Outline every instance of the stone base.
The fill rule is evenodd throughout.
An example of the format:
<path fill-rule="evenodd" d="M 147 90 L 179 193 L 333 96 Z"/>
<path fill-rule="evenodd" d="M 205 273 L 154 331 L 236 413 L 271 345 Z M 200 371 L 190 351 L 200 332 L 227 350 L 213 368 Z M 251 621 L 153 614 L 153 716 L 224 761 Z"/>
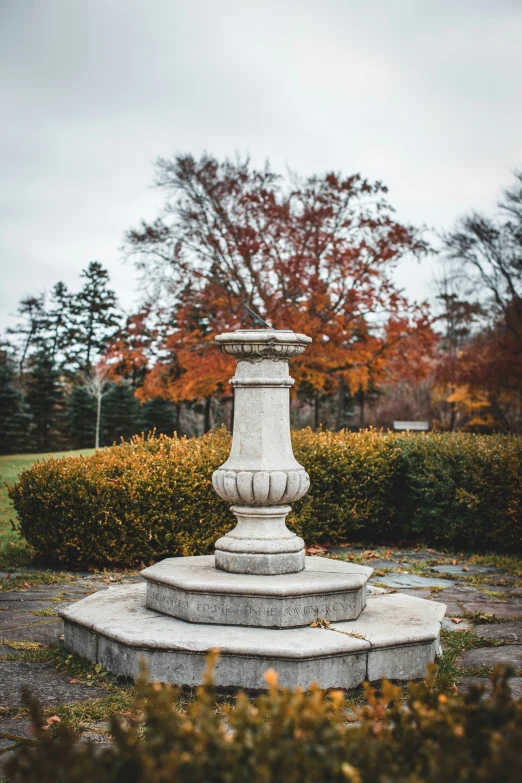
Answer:
<path fill-rule="evenodd" d="M 146 604 L 148 608 L 189 622 L 274 628 L 289 628 L 309 625 L 314 619 L 323 618 L 332 621 L 352 620 L 357 618 L 366 604 L 366 583 L 372 572 L 370 567 L 319 557 L 306 557 L 306 568 L 297 573 L 261 576 L 249 574 L 229 573 L 216 569 L 214 556 L 168 558 L 142 571 L 147 583 Z"/>
<path fill-rule="evenodd" d="M 220 550 L 216 548 L 215 563 L 216 568 L 230 573 L 250 575 L 268 575 L 291 574 L 304 570 L 305 565 L 305 554 L 304 547 L 300 552 L 268 553 L 243 553 Z"/>
<path fill-rule="evenodd" d="M 286 528 L 285 520 L 291 509 L 290 505 L 261 507 L 251 506 L 235 506 L 230 507 L 237 518 L 237 526 L 215 542 L 215 567 L 232 573 L 263 575 L 273 575 L 295 573 L 303 570 L 305 566 L 305 549 L 304 540 Z"/>
<path fill-rule="evenodd" d="M 400 681 L 424 677 L 426 665 L 434 659 L 439 646 L 439 631 L 445 608 L 442 604 L 396 593 L 369 597 L 367 607 L 357 620 L 331 624 L 330 629 L 310 628 L 272 629 L 188 623 L 147 609 L 145 603 L 146 585 L 119 586 L 91 595 L 63 610 L 65 645 L 67 649 L 101 665 L 113 674 L 136 678 L 141 660 L 146 662 L 152 680 L 194 686 L 202 682 L 206 656 L 211 649 L 219 649 L 220 657 L 214 672 L 217 688 L 265 689 L 264 674 L 268 668 L 276 669 L 281 686 L 308 688 L 313 681 L 323 688 L 354 688 L 367 679 L 376 680 L 383 676 Z"/>

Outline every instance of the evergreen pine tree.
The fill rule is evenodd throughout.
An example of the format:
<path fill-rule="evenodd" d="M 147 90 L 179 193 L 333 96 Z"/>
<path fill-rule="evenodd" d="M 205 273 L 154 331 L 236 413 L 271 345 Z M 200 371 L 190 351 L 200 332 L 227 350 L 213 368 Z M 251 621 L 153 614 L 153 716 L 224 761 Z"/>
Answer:
<path fill-rule="evenodd" d="M 0 453 L 5 454 L 26 451 L 30 445 L 29 436 L 31 417 L 27 410 L 15 371 L 13 361 L 6 350 L 0 348 Z"/>
<path fill-rule="evenodd" d="M 123 439 L 127 440 L 139 431 L 139 402 L 134 396 L 131 384 L 127 381 L 113 383 L 103 400 L 101 417 L 102 423 L 102 445 L 110 445 Z"/>
<path fill-rule="evenodd" d="M 140 406 L 138 424 L 140 432 L 148 433 L 155 430 L 157 435 L 162 434 L 172 436 L 178 429 L 178 424 L 176 408 L 171 402 L 160 397 L 156 397 L 146 402 Z"/>
<path fill-rule="evenodd" d="M 52 288 L 50 306 L 46 314 L 47 346 L 49 353 L 54 361 L 66 365 L 70 359 L 75 332 L 72 319 L 72 296 L 63 282 L 59 282 Z"/>
<path fill-rule="evenodd" d="M 95 356 L 103 350 L 119 323 L 117 308 L 117 301 L 115 293 L 108 288 L 109 278 L 108 272 L 97 262 L 91 262 L 87 269 L 83 271 L 81 276 L 86 279 L 86 283 L 78 294 L 71 299 L 71 311 L 74 321 L 74 326 L 69 332 L 70 339 L 75 345 L 77 369 L 90 371 Z"/>
<path fill-rule="evenodd" d="M 38 451 L 55 450 L 64 447 L 64 392 L 59 371 L 48 352 L 43 349 L 32 355 L 30 362 L 30 368 L 26 378 L 26 399 L 33 421 L 33 433 L 34 445 Z"/>
<path fill-rule="evenodd" d="M 30 296 L 21 300 L 18 309 L 18 314 L 23 320 L 14 327 L 8 328 L 7 333 L 20 336 L 20 356 L 19 367 L 21 373 L 24 369 L 25 363 L 29 355 L 32 348 L 40 350 L 45 342 L 47 325 L 47 317 L 45 312 L 44 299 L 44 294 L 37 296 Z"/>
<path fill-rule="evenodd" d="M 83 385 L 76 385 L 73 388 L 67 402 L 67 417 L 68 427 L 73 444 L 75 448 L 93 448 L 95 444 L 96 414 L 97 401 L 87 390 Z"/>

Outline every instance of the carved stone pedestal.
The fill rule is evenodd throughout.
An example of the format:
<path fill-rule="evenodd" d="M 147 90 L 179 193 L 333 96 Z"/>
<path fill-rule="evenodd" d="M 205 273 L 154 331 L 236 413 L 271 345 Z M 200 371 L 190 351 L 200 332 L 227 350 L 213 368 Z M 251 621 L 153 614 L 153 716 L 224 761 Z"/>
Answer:
<path fill-rule="evenodd" d="M 213 475 L 213 485 L 219 496 L 233 504 L 231 509 L 237 519 L 237 527 L 216 542 L 216 567 L 230 572 L 262 575 L 292 573 L 302 570 L 305 564 L 304 541 L 286 528 L 285 520 L 291 508 L 288 504 L 304 496 L 309 486 L 309 477 L 305 470 L 294 458 L 290 439 L 289 390 L 294 382 L 289 375 L 288 360 L 302 353 L 311 338 L 290 331 L 253 329 L 220 335 L 216 338 L 224 351 L 235 356 L 237 360 L 236 374 L 231 380 L 235 395 L 233 444 L 229 458 Z"/>
<path fill-rule="evenodd" d="M 62 611 L 65 646 L 114 673 L 130 677 L 138 675 L 140 658 L 147 662 L 152 679 L 192 686 L 201 683 L 207 653 L 217 647 L 221 653 L 215 672 L 215 685 L 224 688 L 264 689 L 264 672 L 271 667 L 277 670 L 282 685 L 307 687 L 314 681 L 324 688 L 354 688 L 366 679 L 388 678 L 402 680 L 422 677 L 437 651 L 445 605 L 398 594 L 367 596 L 367 584 L 372 568 L 325 558 L 305 557 L 304 542 L 285 526 L 291 503 L 304 496 L 310 486 L 307 472 L 293 457 L 290 437 L 289 390 L 293 382 L 288 373 L 288 359 L 303 352 L 310 338 L 289 331 L 240 330 L 217 338 L 223 349 L 237 358 L 237 372 L 231 382 L 235 390 L 234 436 L 229 458 L 213 475 L 213 484 L 219 496 L 229 501 L 238 524 L 215 543 L 215 556 L 169 558 L 142 571 L 145 584 L 115 587 L 88 597 Z"/>

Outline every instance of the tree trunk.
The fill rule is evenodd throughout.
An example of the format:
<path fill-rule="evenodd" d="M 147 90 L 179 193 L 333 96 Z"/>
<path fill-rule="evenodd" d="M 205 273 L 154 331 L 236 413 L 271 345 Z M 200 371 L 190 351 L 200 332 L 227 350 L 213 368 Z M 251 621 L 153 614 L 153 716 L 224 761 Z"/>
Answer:
<path fill-rule="evenodd" d="M 208 395 L 205 399 L 204 408 L 204 424 L 203 428 L 204 430 L 204 434 L 210 431 L 211 427 L 211 405 L 212 397 Z"/>
<path fill-rule="evenodd" d="M 100 393 L 97 398 L 97 413 L 96 422 L 95 445 L 95 449 L 99 449 L 100 422 L 101 420 L 101 404 L 102 396 Z"/>
<path fill-rule="evenodd" d="M 343 428 L 344 422 L 344 418 L 345 396 L 346 390 L 345 383 L 343 378 L 341 378 L 339 384 L 337 399 L 337 404 L 336 427 L 337 431 L 339 431 Z"/>
<path fill-rule="evenodd" d="M 177 403 L 175 407 L 176 413 L 176 433 L 178 437 L 181 437 L 181 404 Z"/>
<path fill-rule="evenodd" d="M 320 426 L 320 396 L 317 392 L 314 399 L 314 430 L 318 430 Z"/>
<path fill-rule="evenodd" d="M 365 394 L 363 390 L 361 388 L 360 393 L 360 408 L 359 425 L 360 429 L 364 429 L 364 417 L 365 409 L 364 411 L 365 401 Z"/>

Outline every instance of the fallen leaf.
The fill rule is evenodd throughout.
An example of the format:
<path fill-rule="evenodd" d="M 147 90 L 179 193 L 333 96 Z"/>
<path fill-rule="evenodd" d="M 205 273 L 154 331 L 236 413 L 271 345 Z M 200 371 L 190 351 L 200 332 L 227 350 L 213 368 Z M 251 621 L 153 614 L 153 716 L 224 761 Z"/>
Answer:
<path fill-rule="evenodd" d="M 9 546 L 10 548 L 14 548 L 14 542 L 9 542 Z"/>
<path fill-rule="evenodd" d="M 454 693 L 458 692 L 458 688 L 455 682 L 454 682 L 451 689 Z"/>
<path fill-rule="evenodd" d="M 376 571 L 375 574 L 376 576 L 385 577 L 386 575 L 386 573 L 381 571 Z"/>
<path fill-rule="evenodd" d="M 306 553 L 309 555 L 321 555 L 325 553 L 326 551 L 324 548 L 318 545 L 312 545 L 307 548 L 306 549 Z"/>
<path fill-rule="evenodd" d="M 59 639 L 60 641 L 64 641 L 64 635 L 60 635 Z"/>
<path fill-rule="evenodd" d="M 469 570 L 468 566 L 464 566 L 463 569 L 464 572 L 468 572 Z"/>
<path fill-rule="evenodd" d="M 24 587 L 29 588 L 32 586 L 29 583 L 25 582 L 23 584 Z"/>
<path fill-rule="evenodd" d="M 132 714 L 131 711 L 120 711 L 119 714 L 123 716 L 130 716 Z"/>
<path fill-rule="evenodd" d="M 52 725 L 56 723 L 60 723 L 61 721 L 60 717 L 56 715 L 54 715 L 46 720 L 46 722 L 48 725 Z"/>
<path fill-rule="evenodd" d="M 69 684 L 78 684 L 80 681 L 77 679 L 73 679 L 69 681 Z"/>
<path fill-rule="evenodd" d="M 457 560 L 455 559 L 452 560 L 452 565 L 455 566 L 457 565 Z"/>
<path fill-rule="evenodd" d="M 341 543 L 337 545 L 341 548 L 346 548 L 351 546 L 351 544 L 349 543 Z"/>
<path fill-rule="evenodd" d="M 464 619 L 460 618 L 452 617 L 451 619 L 455 624 L 459 624 L 464 621 L 462 620 Z"/>

